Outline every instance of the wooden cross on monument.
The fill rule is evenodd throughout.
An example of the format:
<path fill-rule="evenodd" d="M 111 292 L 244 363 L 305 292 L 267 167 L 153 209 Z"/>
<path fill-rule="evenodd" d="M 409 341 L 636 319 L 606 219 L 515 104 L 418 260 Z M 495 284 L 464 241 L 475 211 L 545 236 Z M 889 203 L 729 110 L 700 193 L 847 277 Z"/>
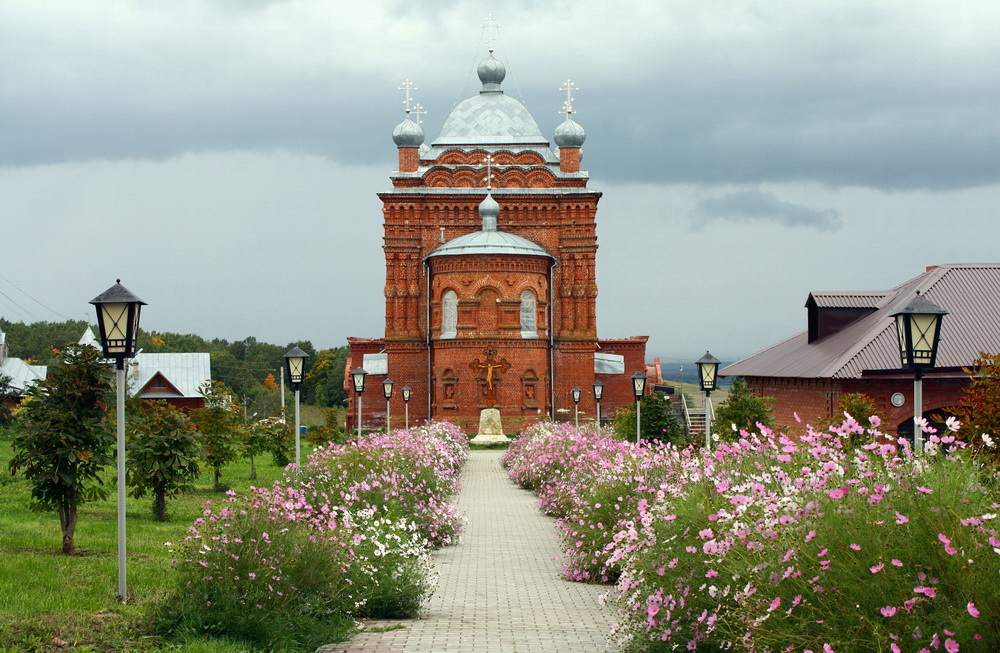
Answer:
<path fill-rule="evenodd" d="M 494 380 L 494 373 L 496 372 L 501 374 L 510 369 L 510 364 L 505 358 L 495 359 L 497 352 L 492 346 L 483 351 L 486 357 L 481 363 L 476 357 L 470 364 L 470 368 L 475 372 L 486 371 L 486 395 L 484 401 L 485 405 L 489 408 L 495 407 L 496 399 Z"/>

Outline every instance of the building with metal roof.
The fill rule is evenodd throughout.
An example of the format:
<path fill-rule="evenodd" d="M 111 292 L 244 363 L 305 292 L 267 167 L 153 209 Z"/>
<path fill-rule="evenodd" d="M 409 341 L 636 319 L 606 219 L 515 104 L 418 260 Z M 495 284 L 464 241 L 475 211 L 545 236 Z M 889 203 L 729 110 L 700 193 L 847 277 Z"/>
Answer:
<path fill-rule="evenodd" d="M 793 426 L 800 420 L 814 422 L 837 414 L 840 395 L 860 391 L 873 398 L 880 413 L 886 417 L 889 427 L 912 433 L 912 372 L 902 369 L 894 314 L 918 294 L 948 311 L 943 321 L 936 367 L 924 373 L 924 409 L 928 418 L 945 414 L 959 405 L 968 377 L 963 368 L 972 366 L 981 352 L 1000 353 L 1000 264 L 952 264 L 928 267 L 924 273 L 886 292 L 811 292 L 806 301 L 808 329 L 720 370 L 722 376 L 743 377 L 757 394 L 775 397 L 775 418 L 778 425 Z"/>
<path fill-rule="evenodd" d="M 12 391 L 19 396 L 23 394 L 27 388 L 34 384 L 45 380 L 47 376 L 47 366 L 31 364 L 20 358 L 8 356 L 8 343 L 6 333 L 0 328 L 0 375 L 9 379 L 9 384 Z"/>
<path fill-rule="evenodd" d="M 353 429 L 359 418 L 368 429 L 402 425 L 407 411 L 414 420 L 446 419 L 468 429 L 477 428 L 482 408 L 499 409 L 506 432 L 515 432 L 532 420 L 574 413 L 571 389 L 577 386 L 588 389 L 578 407 L 584 419 L 595 416 L 596 403 L 589 389 L 598 378 L 604 383 L 603 414 L 610 416 L 616 407 L 633 403 L 631 373 L 645 369 L 646 337 L 599 341 L 596 328 L 596 212 L 601 193 L 587 187 L 589 173 L 580 170 L 580 153 L 587 134 L 572 118 L 572 82 L 566 82 L 565 120 L 555 128 L 553 148 L 525 104 L 503 92 L 506 69 L 491 53 L 476 69 L 482 86 L 478 93 L 458 103 L 444 119 L 439 135 L 427 145 L 418 112 L 409 106 L 412 84 L 408 80 L 399 88 L 407 93 L 407 115 L 391 134 L 398 151 L 398 169 L 391 174 L 392 189 L 382 192 L 386 270 L 384 338 L 348 338 L 351 352 L 346 373 L 359 366 L 377 377 L 368 382 L 379 385 L 387 378 L 410 389 L 411 401 L 404 407 L 398 392 L 388 401 L 359 401 L 345 375 L 349 399 L 348 426 Z"/>

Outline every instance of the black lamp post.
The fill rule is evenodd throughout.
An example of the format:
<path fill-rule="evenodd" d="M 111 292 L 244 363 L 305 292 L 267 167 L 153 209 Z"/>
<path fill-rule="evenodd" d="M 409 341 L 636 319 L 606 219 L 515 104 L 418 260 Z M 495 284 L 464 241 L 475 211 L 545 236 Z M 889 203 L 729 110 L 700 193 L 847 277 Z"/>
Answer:
<path fill-rule="evenodd" d="M 914 371 L 914 415 L 913 419 L 914 439 L 914 451 L 917 456 L 923 453 L 922 436 L 918 422 L 923 417 L 922 402 L 922 377 L 923 371 L 934 367 L 939 343 L 942 319 L 948 312 L 922 296 L 918 295 L 894 314 L 897 329 L 902 367 Z"/>
<path fill-rule="evenodd" d="M 310 356 L 298 347 L 294 347 L 284 355 L 286 368 L 295 398 L 295 418 L 294 423 L 296 476 L 299 472 L 300 460 L 300 387 L 304 380 L 305 360 Z"/>
<path fill-rule="evenodd" d="M 125 452 L 125 359 L 135 357 L 141 307 L 147 304 L 120 284 L 120 280 L 116 280 L 116 284 L 90 302 L 96 310 L 104 358 L 115 359 L 116 367 L 116 416 L 118 495 L 117 509 L 118 527 L 118 573 L 119 595 L 122 602 L 127 602 L 126 569 L 126 516 L 125 509 L 126 487 Z"/>
<path fill-rule="evenodd" d="M 574 402 L 574 409 L 575 427 L 579 429 L 579 420 L 578 405 L 581 398 L 582 390 L 577 386 L 571 389 L 571 395 Z"/>
<path fill-rule="evenodd" d="M 646 379 L 645 373 L 641 371 L 637 371 L 632 377 L 633 385 L 633 391 L 636 403 L 636 444 L 639 445 L 641 434 L 641 406 L 640 401 L 645 393 Z"/>
<path fill-rule="evenodd" d="M 593 393 L 596 405 L 596 415 L 598 427 L 601 425 L 601 405 L 600 405 L 603 393 L 604 383 L 596 379 L 592 385 Z"/>
<path fill-rule="evenodd" d="M 362 432 L 362 428 L 361 424 L 362 416 L 362 395 L 365 389 L 367 373 L 360 365 L 351 372 L 354 388 L 356 394 L 357 412 L 357 435 L 360 439 Z"/>
<path fill-rule="evenodd" d="M 391 416 L 390 413 L 390 402 L 393 391 L 393 381 L 387 377 L 382 384 L 383 392 L 386 402 L 386 434 L 388 435 L 390 431 Z"/>
<path fill-rule="evenodd" d="M 406 429 L 408 430 L 408 403 L 410 399 L 411 393 L 411 388 L 406 384 L 401 390 L 402 397 L 404 402 L 405 412 L 405 420 L 404 424 Z"/>
<path fill-rule="evenodd" d="M 711 406 L 710 393 L 717 388 L 717 373 L 720 362 L 706 350 L 706 354 L 695 363 L 698 370 L 700 387 L 705 393 L 705 405 L 704 403 L 705 417 L 706 451 L 711 451 Z"/>

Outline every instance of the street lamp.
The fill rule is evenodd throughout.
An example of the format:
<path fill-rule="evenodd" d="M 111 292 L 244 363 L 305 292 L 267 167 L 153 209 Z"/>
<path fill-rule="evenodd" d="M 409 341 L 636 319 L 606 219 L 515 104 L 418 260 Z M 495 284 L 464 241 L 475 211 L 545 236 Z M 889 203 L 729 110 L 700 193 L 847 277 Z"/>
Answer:
<path fill-rule="evenodd" d="M 352 370 L 351 374 L 356 394 L 357 412 L 357 435 L 360 439 L 362 431 L 361 423 L 362 417 L 362 395 L 365 389 L 366 378 L 368 373 L 360 366 Z"/>
<path fill-rule="evenodd" d="M 641 429 L 641 406 L 640 401 L 645 393 L 646 379 L 645 373 L 641 371 L 637 371 L 632 377 L 633 385 L 633 390 L 636 403 L 636 444 L 638 445 L 640 441 Z"/>
<path fill-rule="evenodd" d="M 717 373 L 720 362 L 706 350 L 706 354 L 695 363 L 698 370 L 700 387 L 705 393 L 705 402 L 704 404 L 705 416 L 706 452 L 711 450 L 711 406 L 710 393 L 717 388 Z"/>
<path fill-rule="evenodd" d="M 592 387 L 596 405 L 596 415 L 598 427 L 601 425 L 601 408 L 600 404 L 602 397 L 604 384 L 599 380 L 595 380 Z"/>
<path fill-rule="evenodd" d="M 574 402 L 574 409 L 575 427 L 579 429 L 579 421 L 578 406 L 581 396 L 581 389 L 577 386 L 571 389 L 572 398 Z"/>
<path fill-rule="evenodd" d="M 390 431 L 390 423 L 391 419 L 390 414 L 390 402 L 393 390 L 393 381 L 388 377 L 382 382 L 383 392 L 386 402 L 386 434 L 388 435 Z"/>
<path fill-rule="evenodd" d="M 406 384 L 401 390 L 402 397 L 404 402 L 405 412 L 405 429 L 409 430 L 408 429 L 408 403 L 410 399 L 411 393 L 411 388 Z"/>
<path fill-rule="evenodd" d="M 934 367 L 939 343 L 942 319 L 948 312 L 919 294 L 919 290 L 917 296 L 893 315 L 896 321 L 902 367 L 914 371 L 914 414 L 913 418 L 914 440 L 914 451 L 917 456 L 923 453 L 922 436 L 918 422 L 923 417 L 922 394 L 922 371 Z"/>
<path fill-rule="evenodd" d="M 127 602 L 126 571 L 126 516 L 125 509 L 126 487 L 125 452 L 125 359 L 135 356 L 141 306 L 147 304 L 120 284 L 120 278 L 114 286 L 89 302 L 95 306 L 104 357 L 116 361 L 116 413 L 118 496 L 117 508 L 118 526 L 118 571 L 119 593 L 122 602 Z"/>
<path fill-rule="evenodd" d="M 304 380 L 305 372 L 304 373 L 305 360 L 310 356 L 297 346 L 284 355 L 286 367 L 295 398 L 295 417 L 294 424 L 296 477 L 299 473 L 300 459 L 300 387 Z"/>

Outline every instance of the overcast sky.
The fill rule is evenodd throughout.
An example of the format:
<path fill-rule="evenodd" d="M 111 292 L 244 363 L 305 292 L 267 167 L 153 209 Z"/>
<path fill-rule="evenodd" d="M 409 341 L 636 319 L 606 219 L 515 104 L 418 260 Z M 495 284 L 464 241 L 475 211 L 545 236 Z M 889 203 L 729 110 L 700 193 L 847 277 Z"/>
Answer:
<path fill-rule="evenodd" d="M 434 140 L 453 104 L 479 91 L 475 67 L 486 55 L 484 20 L 493 11 L 500 28 L 495 55 L 508 66 L 504 91 L 524 102 L 550 139 L 566 95 L 558 90 L 568 77 L 575 83 L 575 118 L 587 131 L 583 166 L 603 196 L 598 211 L 598 336 L 651 335 L 648 356 L 691 362 L 707 349 L 724 361 L 746 356 L 806 327 L 804 303 L 810 290 L 886 290 L 938 263 L 996 262 L 1000 231 L 1000 4 L 992 0 L 756 0 L 655 0 L 615 3 L 582 0 L 464 1 L 312 0 L 0 0 L 0 315 L 14 321 L 92 319 L 89 302 L 117 279 L 148 303 L 141 322 L 146 329 L 279 343 L 307 338 L 320 348 L 343 345 L 347 336 L 380 337 L 384 332 L 381 190 L 388 189 L 397 158 L 390 131 L 402 118 L 404 78 L 416 84 L 428 141 Z"/>

